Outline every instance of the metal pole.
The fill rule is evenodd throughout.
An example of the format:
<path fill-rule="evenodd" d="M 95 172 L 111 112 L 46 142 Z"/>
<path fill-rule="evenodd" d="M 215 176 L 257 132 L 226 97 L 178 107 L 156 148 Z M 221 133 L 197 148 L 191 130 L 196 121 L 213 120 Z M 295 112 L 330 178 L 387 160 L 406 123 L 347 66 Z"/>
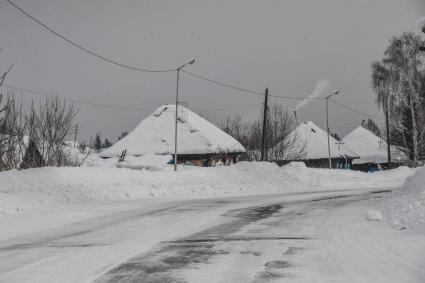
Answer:
<path fill-rule="evenodd" d="M 332 167 L 331 159 L 330 148 L 330 135 L 329 126 L 328 109 L 328 100 L 330 96 L 327 96 L 326 99 L 326 117 L 327 133 L 328 151 L 329 168 L 331 169 Z"/>
<path fill-rule="evenodd" d="M 179 85 L 179 78 L 180 68 L 178 68 L 177 71 L 177 77 L 176 94 L 175 113 L 175 145 L 174 164 L 174 171 L 177 171 L 177 132 L 178 112 L 178 103 Z"/>
<path fill-rule="evenodd" d="M 266 135 L 267 117 L 268 99 L 268 88 L 266 88 L 265 93 L 264 109 L 263 116 L 263 127 L 262 131 L 261 148 L 261 153 L 260 160 L 263 161 L 266 159 L 267 159 L 267 155 L 265 152 L 265 141 Z"/>
<path fill-rule="evenodd" d="M 388 165 L 389 170 L 391 167 L 391 157 L 390 144 L 390 140 L 389 123 L 389 111 L 388 106 L 389 108 L 388 99 L 388 95 L 386 98 L 386 114 L 385 112 L 386 118 L 386 122 L 387 140 L 387 147 Z"/>
<path fill-rule="evenodd" d="M 76 141 L 78 132 L 78 124 L 76 124 L 75 129 L 74 142 L 73 146 L 75 149 L 76 145 Z"/>

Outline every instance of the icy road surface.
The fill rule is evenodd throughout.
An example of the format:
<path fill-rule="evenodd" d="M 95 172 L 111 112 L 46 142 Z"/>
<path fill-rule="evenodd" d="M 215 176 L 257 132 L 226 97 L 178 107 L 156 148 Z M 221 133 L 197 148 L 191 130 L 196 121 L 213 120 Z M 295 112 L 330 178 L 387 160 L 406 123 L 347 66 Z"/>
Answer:
<path fill-rule="evenodd" d="M 103 203 L 90 203 L 53 210 L 40 211 L 36 213 L 2 216 L 0 222 L 0 282 L 340 282 L 425 282 L 425 236 L 411 232 L 391 229 L 382 222 L 367 222 L 364 215 L 386 191 L 364 191 L 355 190 L 226 198 L 171 201 L 160 200 L 126 201 Z"/>

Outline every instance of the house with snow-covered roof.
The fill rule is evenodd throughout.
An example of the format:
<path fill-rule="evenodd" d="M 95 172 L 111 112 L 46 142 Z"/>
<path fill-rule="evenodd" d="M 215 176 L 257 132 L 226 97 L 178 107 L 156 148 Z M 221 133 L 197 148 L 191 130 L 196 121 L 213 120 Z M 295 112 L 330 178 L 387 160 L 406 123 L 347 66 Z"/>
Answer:
<path fill-rule="evenodd" d="M 177 116 L 178 127 L 177 150 L 179 163 L 191 162 L 195 165 L 202 166 L 206 166 L 214 160 L 222 159 L 231 160 L 235 163 L 238 155 L 245 152 L 245 148 L 235 139 L 220 129 L 216 126 L 187 108 L 179 105 Z M 100 153 L 100 157 L 104 158 L 119 157 L 125 150 L 127 156 L 139 157 L 156 155 L 169 156 L 172 160 L 174 157 L 174 149 L 175 119 L 176 109 L 175 105 L 163 105 L 157 109 L 149 116 L 140 122 L 133 131 L 110 147 Z"/>
<path fill-rule="evenodd" d="M 294 158 L 289 155 L 288 157 L 284 156 L 279 160 L 275 160 L 279 164 L 285 164 L 294 161 L 301 161 L 310 167 L 329 168 L 328 137 L 327 132 L 326 132 L 311 121 L 307 121 L 302 123 L 289 134 L 296 140 L 294 146 L 295 148 L 291 150 L 304 153 L 302 157 Z M 359 157 L 358 154 L 331 136 L 329 137 L 330 145 L 330 154 L 332 166 L 334 168 L 343 168 L 350 167 L 353 160 Z"/>
<path fill-rule="evenodd" d="M 353 161 L 353 169 L 367 171 L 369 166 L 373 164 L 387 166 L 388 162 L 387 143 L 381 138 L 362 126 L 359 126 L 343 138 L 344 145 L 346 145 L 353 150 L 359 155 L 359 158 Z M 406 154 L 395 146 L 390 146 L 391 155 L 392 159 L 392 163 L 401 164 L 407 160 Z"/>

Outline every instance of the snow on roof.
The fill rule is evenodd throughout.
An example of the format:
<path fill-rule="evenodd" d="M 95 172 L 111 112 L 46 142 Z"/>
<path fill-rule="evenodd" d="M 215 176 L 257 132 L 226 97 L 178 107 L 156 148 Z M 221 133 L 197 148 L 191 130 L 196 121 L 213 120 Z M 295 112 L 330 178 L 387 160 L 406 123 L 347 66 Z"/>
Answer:
<path fill-rule="evenodd" d="M 175 105 L 163 105 L 156 110 L 149 116 L 140 122 L 138 126 L 133 131 L 110 147 L 100 153 L 100 157 L 108 157 L 119 156 L 123 150 L 127 149 L 127 155 L 164 154 L 174 154 L 175 110 Z M 214 125 L 185 107 L 179 105 L 178 110 L 178 154 L 201 154 L 227 152 L 245 152 L 244 147 L 236 140 L 224 132 Z"/>
<path fill-rule="evenodd" d="M 301 148 L 305 143 L 305 150 L 306 155 L 303 159 L 307 160 L 316 159 L 321 159 L 328 158 L 328 146 L 327 133 L 311 121 L 306 121 L 299 125 L 290 135 L 296 135 L 298 142 Z M 338 141 L 330 135 L 330 152 L 331 158 L 358 158 L 358 155 L 343 144 L 338 144 Z"/>
<path fill-rule="evenodd" d="M 361 126 L 359 126 L 354 130 L 346 136 L 345 136 L 343 140 L 344 144 L 355 151 L 360 157 L 359 159 L 353 161 L 353 164 L 374 163 L 385 163 L 388 161 L 387 154 L 387 143 L 381 138 L 370 131 Z M 405 159 L 405 155 L 394 147 L 391 147 L 392 155 L 393 159 L 398 161 L 402 161 Z"/>

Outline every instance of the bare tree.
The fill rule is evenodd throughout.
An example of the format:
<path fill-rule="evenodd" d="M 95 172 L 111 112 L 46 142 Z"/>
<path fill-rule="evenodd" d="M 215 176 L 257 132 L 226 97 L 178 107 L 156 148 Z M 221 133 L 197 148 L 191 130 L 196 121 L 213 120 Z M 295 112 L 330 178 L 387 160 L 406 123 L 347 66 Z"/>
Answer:
<path fill-rule="evenodd" d="M 297 125 L 291 115 L 287 112 L 278 104 L 273 104 L 268 111 L 267 120 L 266 141 L 267 155 L 269 160 L 297 160 L 302 159 L 305 155 L 305 146 L 304 142 L 300 140 L 297 134 L 293 131 Z M 243 122 L 240 114 L 233 117 L 229 117 L 220 124 L 221 128 L 240 142 L 244 146 L 247 151 L 242 158 L 246 160 L 260 160 L 262 123 L 262 117 L 250 122 Z"/>
<path fill-rule="evenodd" d="M 25 152 L 24 135 L 24 123 L 22 117 L 22 106 L 16 102 L 13 92 L 9 92 L 5 98 L 0 94 L 0 171 L 13 169 L 18 167 L 23 157 L 23 153 Z"/>
<path fill-rule="evenodd" d="M 37 106 L 33 102 L 31 105 L 27 114 L 26 115 L 27 129 L 30 139 L 34 141 L 39 147 L 39 149 L 44 159 L 46 166 L 58 166 L 71 165 L 67 155 L 63 150 L 63 143 L 66 137 L 73 133 L 73 121 L 78 111 L 72 104 L 68 104 L 62 99 L 56 96 L 47 98 L 45 100 L 42 104 Z"/>

